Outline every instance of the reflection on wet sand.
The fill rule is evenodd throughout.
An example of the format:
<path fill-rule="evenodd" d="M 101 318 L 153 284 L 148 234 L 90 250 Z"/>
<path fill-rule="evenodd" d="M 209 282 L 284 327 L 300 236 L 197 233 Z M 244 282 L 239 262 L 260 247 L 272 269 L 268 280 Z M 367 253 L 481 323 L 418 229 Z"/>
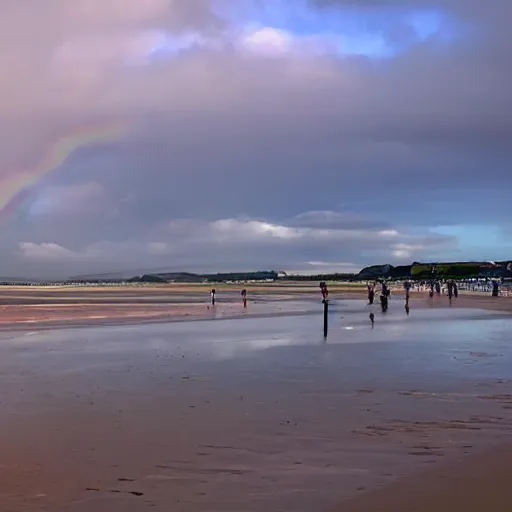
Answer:
<path fill-rule="evenodd" d="M 512 430 L 511 317 L 503 313 L 480 310 L 411 308 L 410 317 L 393 300 L 384 316 L 377 307 L 369 326 L 366 301 L 331 301 L 328 341 L 323 341 L 321 304 L 312 302 L 318 314 L 229 320 L 1 333 L 0 450 L 2 454 L 0 510 L 76 512 L 94 511 L 197 511 L 324 510 L 410 474 L 509 440 Z"/>
<path fill-rule="evenodd" d="M 284 314 L 316 313 L 319 309 L 318 291 L 310 286 L 282 286 L 262 285 L 246 290 L 245 301 L 240 298 L 240 290 L 233 286 L 216 292 L 215 306 L 211 304 L 211 291 L 201 290 L 200 286 L 145 287 L 134 289 L 121 287 L 105 288 L 69 287 L 56 288 L 6 287 L 0 288 L 0 330 L 50 329 L 74 326 L 132 324 L 177 321 L 243 318 L 250 316 L 278 316 Z M 430 308 L 475 308 L 512 312 L 512 299 L 503 297 L 498 300 L 477 294 L 465 294 L 450 303 L 446 297 L 437 296 L 430 300 L 424 294 L 412 292 L 410 300 L 406 300 L 406 314 L 417 309 Z M 356 309 L 364 306 L 368 309 L 377 311 L 375 305 L 365 304 L 363 290 L 356 287 L 333 286 L 330 292 L 329 309 L 333 310 L 340 304 L 354 304 Z M 390 312 L 396 313 L 398 304 L 403 300 L 401 293 L 391 296 L 389 303 Z M 388 313 L 387 303 L 382 313 Z"/>

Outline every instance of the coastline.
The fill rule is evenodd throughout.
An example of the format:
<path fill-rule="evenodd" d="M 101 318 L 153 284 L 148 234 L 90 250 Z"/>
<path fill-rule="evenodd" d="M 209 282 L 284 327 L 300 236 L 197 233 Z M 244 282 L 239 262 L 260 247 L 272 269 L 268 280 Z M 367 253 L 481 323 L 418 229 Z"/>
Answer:
<path fill-rule="evenodd" d="M 213 320 L 307 314 L 315 314 L 317 305 L 321 303 L 316 287 L 302 287 L 292 292 L 271 286 L 258 286 L 257 290 L 249 289 L 248 308 L 243 308 L 236 287 L 225 288 L 215 306 L 210 306 L 206 293 L 197 291 L 197 287 L 180 285 L 172 288 L 161 287 L 132 289 L 105 287 L 85 290 L 81 287 L 46 290 L 41 289 L 31 290 L 17 288 L 3 289 L 0 294 L 0 331 L 19 330 L 36 330 L 66 327 L 96 326 Z M 439 296 L 429 299 L 426 293 L 412 291 L 410 306 L 412 311 L 419 308 L 467 308 L 512 313 L 512 297 L 501 297 L 495 298 L 477 293 L 464 292 L 450 304 L 446 296 Z M 366 295 L 364 290 L 341 286 L 331 291 L 330 298 L 332 304 L 356 299 L 365 301 Z M 391 294 L 390 311 L 401 307 L 403 299 L 402 293 Z"/>

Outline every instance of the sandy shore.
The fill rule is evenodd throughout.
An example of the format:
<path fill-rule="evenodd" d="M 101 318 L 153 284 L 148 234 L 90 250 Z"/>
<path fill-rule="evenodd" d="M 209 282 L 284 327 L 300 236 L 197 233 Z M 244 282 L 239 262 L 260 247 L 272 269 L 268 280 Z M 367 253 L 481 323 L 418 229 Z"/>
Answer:
<path fill-rule="evenodd" d="M 8 304 L 9 294 L 1 296 L 4 327 L 22 324 L 24 331 L 4 330 L 0 335 L 0 511 L 5 512 L 139 512 L 146 509 L 158 512 L 265 511 L 449 511 L 454 510 L 502 512 L 511 499 L 506 480 L 510 466 L 512 423 L 512 319 L 498 311 L 511 311 L 509 299 L 464 295 L 449 307 L 446 298 L 413 297 L 410 316 L 404 315 L 402 298 L 393 296 L 388 315 L 382 315 L 375 305 L 375 329 L 370 328 L 365 300 L 347 300 L 364 296 L 333 293 L 330 337 L 324 341 L 317 317 L 319 302 L 315 291 L 291 295 L 260 292 L 244 311 L 235 292 L 226 291 L 215 312 L 207 309 L 203 294 L 182 289 L 169 300 L 157 289 L 145 293 L 145 300 L 115 291 L 67 291 L 57 304 L 40 304 L 48 295 L 15 291 L 21 304 Z M 130 326 L 122 323 L 159 318 L 208 320 Z M 101 327 L 107 316 L 119 326 Z M 65 328 L 78 325 L 90 325 L 82 330 Z M 225 319 L 244 314 L 244 321 Z"/>
<path fill-rule="evenodd" d="M 456 511 L 473 512 L 500 512 L 510 510 L 512 502 L 512 487 L 509 482 L 512 471 L 512 445 L 508 444 L 488 450 L 473 456 L 469 456 L 458 461 L 442 465 L 434 470 L 428 471 L 403 479 L 396 483 L 344 504 L 333 511 L 346 512 L 386 512 L 390 511 L 413 512 L 452 512 Z"/>
<path fill-rule="evenodd" d="M 448 298 L 443 296 L 430 299 L 423 294 L 411 294 L 411 307 L 448 308 L 463 308 L 480 309 L 494 311 L 512 312 L 512 297 L 502 297 L 494 298 L 488 295 L 467 293 L 459 295 L 458 299 L 453 299 L 450 304 Z"/>
<path fill-rule="evenodd" d="M 268 286 L 260 285 L 249 288 L 249 299 L 248 308 L 242 307 L 238 287 L 225 286 L 218 291 L 217 303 L 215 307 L 210 306 L 207 291 L 198 285 L 185 286 L 181 285 L 162 287 L 66 287 L 44 288 L 12 287 L 0 288 L 0 330 L 19 329 L 50 328 L 76 324 L 82 325 L 173 321 L 178 320 L 201 320 L 249 316 L 274 315 L 312 311 L 319 303 L 319 293 L 315 286 L 277 286 L 270 283 Z M 411 308 L 436 308 L 443 307 L 480 309 L 512 312 L 512 297 L 493 298 L 479 294 L 462 294 L 450 304 L 446 297 L 435 297 L 430 301 L 425 293 L 411 293 Z M 330 296 L 332 303 L 358 298 L 365 299 L 365 291 L 360 287 L 340 286 L 332 288 Z M 400 294 L 393 294 L 391 307 L 396 308 L 403 300 Z"/>

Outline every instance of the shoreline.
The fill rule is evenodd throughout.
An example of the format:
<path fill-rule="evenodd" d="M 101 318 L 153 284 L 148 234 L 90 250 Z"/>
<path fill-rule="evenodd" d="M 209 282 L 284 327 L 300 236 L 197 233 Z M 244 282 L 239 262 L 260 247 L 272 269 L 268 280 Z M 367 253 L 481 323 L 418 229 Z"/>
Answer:
<path fill-rule="evenodd" d="M 243 314 L 237 314 L 214 317 L 203 316 L 191 317 L 187 315 L 161 316 L 122 317 L 104 318 L 100 319 L 92 318 L 58 320 L 28 321 L 17 323 L 0 323 L 0 333 L 34 331 L 44 331 L 66 329 L 103 328 L 142 325 L 170 324 L 194 322 L 223 321 L 234 320 L 276 318 L 305 316 L 319 314 L 315 311 L 290 311 L 286 312 Z"/>
<path fill-rule="evenodd" d="M 321 302 L 317 293 L 274 294 L 268 289 L 266 294 L 260 293 L 249 300 L 248 307 L 244 309 L 236 294 L 227 295 L 214 306 L 204 301 L 204 295 L 193 291 L 182 291 L 180 295 L 163 298 L 160 294 L 146 296 L 142 302 L 120 294 L 103 298 L 99 290 L 94 291 L 101 296 L 83 301 L 83 291 L 79 289 L 66 291 L 66 301 L 53 303 L 40 303 L 40 297 L 31 298 L 33 303 L 11 304 L 0 305 L 0 332 L 13 331 L 27 331 L 80 327 L 93 327 L 142 324 L 184 322 L 286 316 L 295 316 L 305 314 L 321 314 Z M 436 296 L 431 300 L 423 292 L 412 292 L 410 303 L 411 313 L 416 309 L 432 308 L 475 309 L 512 313 L 512 297 L 493 297 L 470 293 L 463 293 L 450 304 L 446 296 Z M 330 294 L 331 304 L 367 299 L 363 290 Z M 390 311 L 400 311 L 405 303 L 404 296 L 396 293 L 391 295 Z M 378 296 L 372 309 L 378 312 Z M 22 296 L 29 301 L 30 297 Z M 367 310 L 361 307 L 361 312 Z"/>

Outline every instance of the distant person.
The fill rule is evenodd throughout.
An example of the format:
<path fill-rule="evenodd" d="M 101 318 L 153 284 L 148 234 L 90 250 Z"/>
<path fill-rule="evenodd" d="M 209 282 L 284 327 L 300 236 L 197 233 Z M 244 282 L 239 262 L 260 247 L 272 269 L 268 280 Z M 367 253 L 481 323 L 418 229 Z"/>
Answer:
<path fill-rule="evenodd" d="M 410 308 L 408 304 L 406 304 L 405 307 L 406 315 L 409 316 L 410 312 Z"/>
<path fill-rule="evenodd" d="M 432 299 L 434 295 L 434 289 L 435 285 L 434 281 L 431 281 L 430 283 L 429 298 Z"/>
<path fill-rule="evenodd" d="M 387 312 L 388 308 L 388 298 L 386 295 L 381 292 L 380 296 L 380 300 L 381 308 L 383 313 Z"/>
<path fill-rule="evenodd" d="M 492 297 L 498 297 L 499 293 L 499 286 L 498 281 L 494 280 L 492 283 Z"/>
<path fill-rule="evenodd" d="M 388 308 L 388 300 L 390 293 L 389 287 L 388 286 L 385 280 L 382 284 L 380 298 L 381 308 L 383 313 L 387 312 Z"/>
<path fill-rule="evenodd" d="M 440 295 L 441 291 L 441 286 L 439 281 L 437 280 L 435 283 L 435 290 L 437 295 Z"/>
<path fill-rule="evenodd" d="M 320 287 L 322 295 L 323 300 L 324 304 L 328 299 L 328 291 L 326 283 L 323 281 L 321 282 L 320 283 Z"/>
<path fill-rule="evenodd" d="M 448 297 L 451 304 L 454 289 L 453 287 L 453 283 L 454 284 L 452 280 L 449 280 L 447 283 L 447 287 Z"/>
<path fill-rule="evenodd" d="M 371 324 L 373 330 L 374 328 L 374 326 L 375 316 L 373 312 L 372 311 L 369 315 L 369 317 Z"/>
<path fill-rule="evenodd" d="M 243 289 L 241 292 L 242 299 L 243 303 L 243 307 L 246 308 L 247 306 L 247 293 L 246 289 Z"/>
<path fill-rule="evenodd" d="M 408 280 L 407 279 L 404 283 L 405 297 L 405 305 L 407 309 L 409 306 L 410 292 L 411 286 L 411 282 Z"/>
<path fill-rule="evenodd" d="M 213 288 L 212 288 L 210 294 L 212 307 L 213 305 L 214 307 L 215 303 L 216 290 Z"/>
<path fill-rule="evenodd" d="M 457 298 L 458 296 L 458 286 L 456 282 L 454 280 L 453 282 L 453 292 L 454 298 Z"/>
<path fill-rule="evenodd" d="M 375 291 L 375 287 L 374 283 L 369 282 L 367 285 L 368 299 L 368 305 L 373 305 L 374 301 Z"/>

